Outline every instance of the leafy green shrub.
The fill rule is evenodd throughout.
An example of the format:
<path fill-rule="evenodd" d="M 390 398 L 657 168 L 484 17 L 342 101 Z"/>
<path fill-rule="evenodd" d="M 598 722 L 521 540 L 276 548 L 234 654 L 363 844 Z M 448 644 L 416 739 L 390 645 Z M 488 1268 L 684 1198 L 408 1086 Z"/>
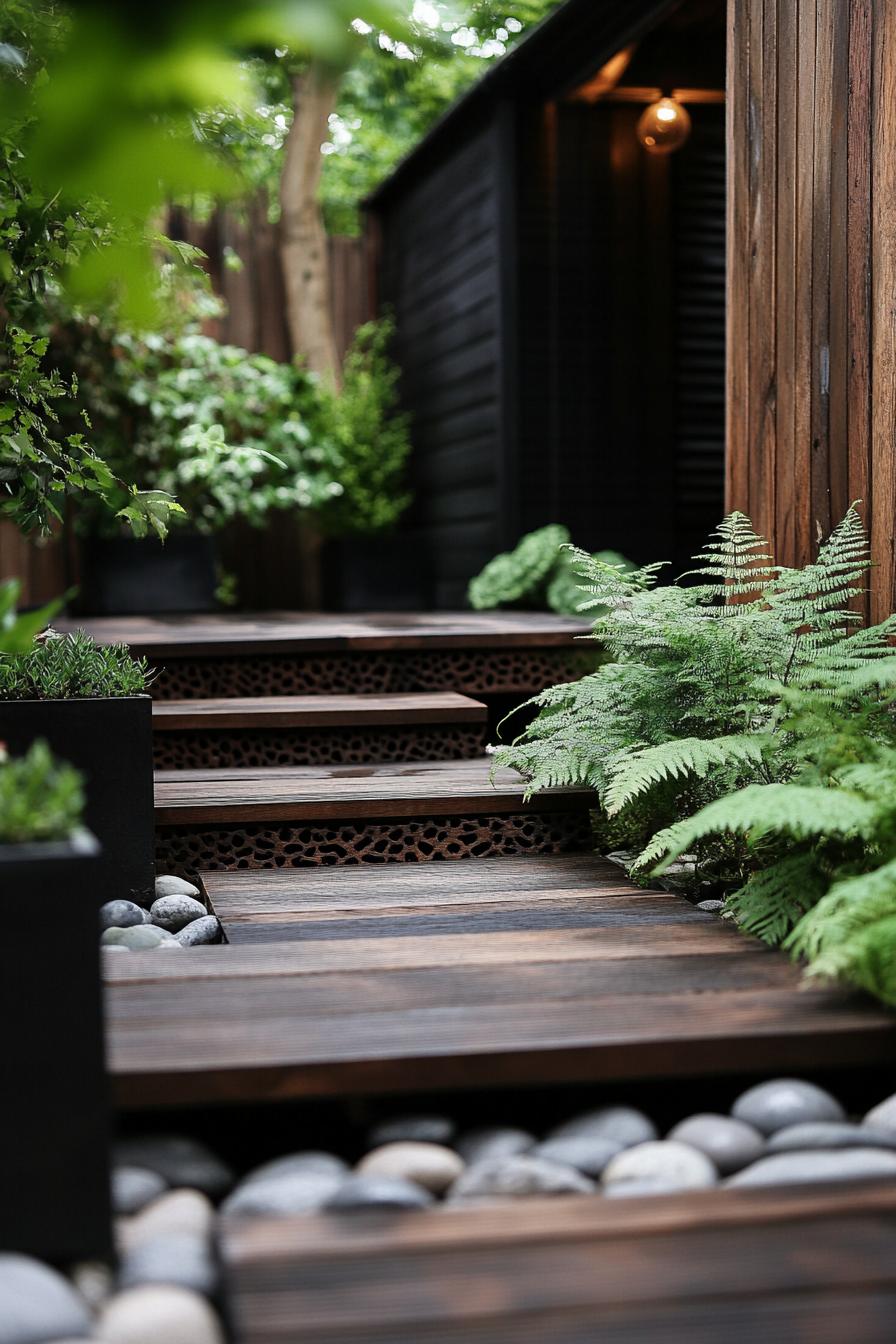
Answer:
<path fill-rule="evenodd" d="M 0 658 L 0 700 L 73 699 L 132 696 L 146 693 L 151 675 L 145 659 L 133 659 L 125 645 L 99 646 L 83 630 L 63 635 L 50 632 L 27 652 Z"/>
<path fill-rule="evenodd" d="M 359 327 L 344 362 L 341 391 L 321 388 L 322 463 L 340 488 L 328 490 L 317 511 L 318 526 L 329 535 L 352 533 L 370 534 L 393 526 L 412 498 L 405 488 L 404 473 L 411 446 L 408 416 L 399 411 L 398 381 L 401 373 L 388 353 L 395 329 L 392 319 L 387 316 Z"/>
<path fill-rule="evenodd" d="M 468 585 L 468 600 L 474 609 L 481 610 L 528 602 L 535 606 L 545 603 L 545 586 L 557 564 L 560 548 L 570 541 L 568 529 L 560 524 L 550 524 L 524 536 L 513 551 L 496 555 Z"/>
<path fill-rule="evenodd" d="M 61 841 L 68 838 L 80 823 L 84 807 L 84 798 L 81 776 L 72 766 L 54 760 L 46 743 L 38 739 L 23 758 L 9 759 L 4 748 L 0 743 L 0 844 L 21 844 L 45 841 Z"/>

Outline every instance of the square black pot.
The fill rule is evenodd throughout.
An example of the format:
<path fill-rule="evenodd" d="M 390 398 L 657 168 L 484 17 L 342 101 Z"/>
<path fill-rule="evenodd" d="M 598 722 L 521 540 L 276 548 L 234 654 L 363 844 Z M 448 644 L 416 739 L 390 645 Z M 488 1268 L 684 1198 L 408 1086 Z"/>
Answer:
<path fill-rule="evenodd" d="M 107 1255 L 112 1248 L 109 1165 L 110 1113 L 105 1069 L 99 939 L 95 887 L 100 857 L 95 839 L 84 831 L 70 842 L 0 846 L 0 896 L 2 927 L 0 942 L 0 1008 L 3 1024 L 0 1128 L 0 1249 L 33 1254 L 57 1262 Z"/>
<path fill-rule="evenodd" d="M 96 875 L 95 908 L 109 899 L 126 898 L 144 903 L 152 897 L 154 877 L 154 830 L 152 752 L 152 703 L 149 696 L 111 698 L 28 701 L 0 701 L 0 741 L 6 743 L 11 755 L 23 755 L 37 738 L 45 739 L 56 757 L 75 766 L 85 777 L 86 807 L 84 822 L 97 838 L 103 851 Z"/>

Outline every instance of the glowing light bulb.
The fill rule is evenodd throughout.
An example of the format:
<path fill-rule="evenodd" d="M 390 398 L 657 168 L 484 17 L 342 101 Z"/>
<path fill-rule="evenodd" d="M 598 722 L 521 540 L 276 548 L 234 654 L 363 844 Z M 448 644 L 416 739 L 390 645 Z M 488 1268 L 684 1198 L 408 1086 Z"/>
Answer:
<path fill-rule="evenodd" d="M 664 97 L 647 107 L 638 121 L 636 131 L 639 141 L 647 152 L 655 154 L 666 154 L 681 148 L 688 138 L 691 128 L 691 119 L 685 107 L 671 97 Z"/>

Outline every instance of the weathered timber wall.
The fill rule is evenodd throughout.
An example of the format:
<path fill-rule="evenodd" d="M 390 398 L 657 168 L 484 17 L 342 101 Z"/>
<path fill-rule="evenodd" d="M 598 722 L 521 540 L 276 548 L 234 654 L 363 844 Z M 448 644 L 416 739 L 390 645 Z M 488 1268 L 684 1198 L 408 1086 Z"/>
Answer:
<path fill-rule="evenodd" d="M 781 562 L 804 562 L 853 499 L 863 499 L 877 567 L 871 577 L 870 615 L 877 620 L 893 609 L 896 568 L 893 533 L 896 480 L 896 7 L 891 0 L 729 0 L 728 71 L 728 505 L 748 511 L 759 529 L 769 534 Z"/>

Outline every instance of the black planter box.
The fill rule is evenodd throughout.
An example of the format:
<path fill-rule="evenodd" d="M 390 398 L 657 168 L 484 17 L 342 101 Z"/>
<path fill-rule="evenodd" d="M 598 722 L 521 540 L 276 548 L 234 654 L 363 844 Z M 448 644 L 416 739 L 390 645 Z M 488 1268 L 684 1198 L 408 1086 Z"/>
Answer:
<path fill-rule="evenodd" d="M 69 842 L 0 846 L 0 903 L 2 907 L 2 937 L 0 941 L 0 1009 L 3 1021 L 0 1117 L 0 1250 L 28 1253 L 59 1262 L 107 1255 L 112 1247 L 109 1181 L 110 1114 L 105 1069 L 96 886 L 99 851 L 94 838 L 84 831 Z"/>
<path fill-rule="evenodd" d="M 80 549 L 81 577 L 78 611 L 95 615 L 209 612 L 215 608 L 216 571 L 213 539 L 208 536 L 175 532 L 163 543 L 155 538 L 91 538 L 83 541 Z"/>
<path fill-rule="evenodd" d="M 147 696 L 113 698 L 30 701 L 0 701 L 0 742 L 5 742 L 11 755 L 23 755 L 37 738 L 46 739 L 55 757 L 74 765 L 85 777 L 86 806 L 85 822 L 103 848 L 95 876 L 95 908 L 109 899 L 126 898 L 145 903 L 152 895 L 154 876 L 154 835 L 151 698 Z"/>
<path fill-rule="evenodd" d="M 322 559 L 322 580 L 324 607 L 347 612 L 374 611 L 420 611 L 431 607 L 432 583 L 424 549 L 415 533 L 388 533 L 369 537 L 347 537 L 326 544 Z"/>

